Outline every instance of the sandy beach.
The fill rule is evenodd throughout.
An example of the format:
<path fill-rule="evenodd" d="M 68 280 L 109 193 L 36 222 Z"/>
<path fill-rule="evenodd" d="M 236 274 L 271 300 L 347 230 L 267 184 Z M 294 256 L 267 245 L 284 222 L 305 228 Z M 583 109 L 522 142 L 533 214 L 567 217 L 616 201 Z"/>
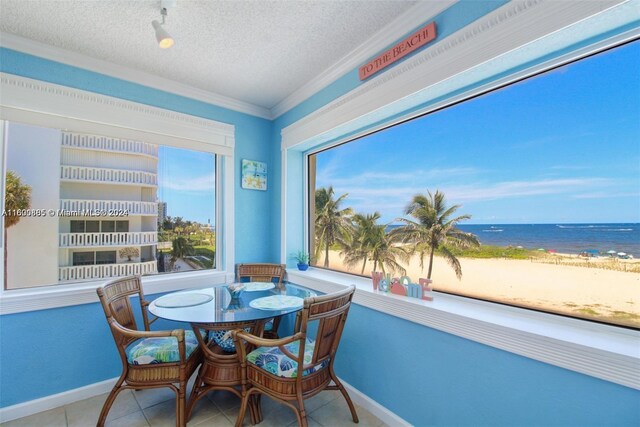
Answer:
<path fill-rule="evenodd" d="M 559 264 L 528 260 L 498 259 L 480 259 L 460 258 L 463 273 L 461 281 L 457 279 L 453 270 L 443 258 L 435 257 L 432 276 L 434 289 L 534 308 L 536 308 L 640 328 L 640 273 L 587 267 L 586 261 L 575 258 L 571 259 L 576 263 L 584 262 L 585 266 L 565 265 L 562 261 L 567 261 L 566 257 L 557 259 Z M 418 257 L 414 256 L 407 267 L 407 275 L 416 282 L 419 277 L 426 277 L 428 259 L 425 259 L 425 270 L 421 271 Z M 330 268 L 346 271 L 337 251 L 330 251 Z M 370 275 L 373 265 L 368 262 L 364 275 Z M 628 264 L 636 266 L 639 260 L 633 260 Z M 601 259 L 590 262 L 608 262 L 611 260 Z M 322 266 L 323 258 L 317 263 Z M 356 270 L 360 272 L 361 264 Z"/>

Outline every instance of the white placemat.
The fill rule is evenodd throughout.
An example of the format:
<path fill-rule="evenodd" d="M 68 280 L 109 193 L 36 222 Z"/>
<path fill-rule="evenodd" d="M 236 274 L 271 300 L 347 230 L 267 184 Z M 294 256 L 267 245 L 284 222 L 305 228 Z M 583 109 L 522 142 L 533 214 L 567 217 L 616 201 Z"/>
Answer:
<path fill-rule="evenodd" d="M 264 310 L 281 310 L 289 308 L 302 307 L 304 302 L 302 298 L 293 296 L 281 295 L 274 295 L 270 296 L 256 299 L 251 301 L 249 305 L 253 308 Z"/>
<path fill-rule="evenodd" d="M 199 293 L 186 293 L 182 294 L 166 295 L 155 300 L 155 306 L 163 308 L 174 308 L 194 306 L 206 303 L 214 298 L 210 295 Z"/>
<path fill-rule="evenodd" d="M 244 286 L 244 291 L 247 292 L 253 292 L 269 290 L 274 288 L 275 284 L 271 282 L 247 282 Z"/>

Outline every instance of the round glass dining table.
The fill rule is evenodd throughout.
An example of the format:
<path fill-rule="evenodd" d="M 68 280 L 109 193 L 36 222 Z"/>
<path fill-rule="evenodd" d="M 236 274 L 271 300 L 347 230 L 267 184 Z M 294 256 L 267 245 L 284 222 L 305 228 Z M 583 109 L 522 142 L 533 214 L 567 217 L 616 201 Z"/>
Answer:
<path fill-rule="evenodd" d="M 149 304 L 149 311 L 154 315 L 164 319 L 182 322 L 218 324 L 268 319 L 285 315 L 302 309 L 304 298 L 318 295 L 314 291 L 292 284 L 288 284 L 282 289 L 276 286 L 271 287 L 267 283 L 253 282 L 245 285 L 245 289 L 238 298 L 232 298 L 231 294 L 226 285 L 219 285 L 170 293 L 156 299 Z"/>

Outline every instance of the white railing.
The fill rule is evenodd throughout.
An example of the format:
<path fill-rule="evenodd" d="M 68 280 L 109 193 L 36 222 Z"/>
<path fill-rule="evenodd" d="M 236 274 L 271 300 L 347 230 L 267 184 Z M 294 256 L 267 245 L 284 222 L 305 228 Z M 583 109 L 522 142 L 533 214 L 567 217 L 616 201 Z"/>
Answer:
<path fill-rule="evenodd" d="M 60 200 L 60 209 L 65 211 L 74 212 L 85 212 L 89 211 L 94 212 L 121 212 L 126 211 L 128 215 L 158 215 L 158 206 L 157 202 L 127 201 L 101 200 L 64 199 Z"/>
<path fill-rule="evenodd" d="M 108 233 L 59 233 L 59 247 L 93 247 L 116 246 L 145 245 L 157 244 L 157 232 L 112 232 Z"/>
<path fill-rule="evenodd" d="M 146 143 L 140 141 L 126 140 L 101 136 L 88 135 L 68 133 L 63 133 L 62 146 L 84 149 L 99 150 L 127 153 L 141 154 L 158 157 L 158 145 Z"/>
<path fill-rule="evenodd" d="M 119 277 L 123 276 L 138 275 L 153 274 L 157 273 L 157 261 L 147 261 L 149 262 L 93 265 L 59 267 L 59 281 L 72 281 Z"/>
<path fill-rule="evenodd" d="M 148 172 L 141 171 L 114 169 L 101 168 L 78 166 L 61 166 L 61 180 L 74 181 L 82 181 L 106 183 L 127 184 L 133 184 L 155 186 L 157 185 L 157 174 Z"/>

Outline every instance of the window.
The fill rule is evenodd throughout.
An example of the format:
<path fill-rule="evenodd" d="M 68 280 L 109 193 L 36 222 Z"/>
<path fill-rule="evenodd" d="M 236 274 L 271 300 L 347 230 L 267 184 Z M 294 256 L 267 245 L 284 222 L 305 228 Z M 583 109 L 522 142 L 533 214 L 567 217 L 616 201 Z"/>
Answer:
<path fill-rule="evenodd" d="M 74 252 L 72 256 L 73 258 L 73 266 L 93 265 L 102 264 L 116 264 L 116 251 L 98 251 L 96 252 L 92 251 L 90 252 Z"/>
<path fill-rule="evenodd" d="M 39 127 L 11 122 L 5 124 L 6 170 L 10 174 L 5 195 L 10 202 L 20 198 L 15 206 L 8 205 L 5 213 L 17 220 L 7 228 L 7 289 L 94 280 L 134 274 L 153 275 L 215 268 L 216 250 L 216 155 L 209 152 L 175 148 L 138 141 Z M 39 264 L 37 271 L 31 268 L 35 259 Z"/>
<path fill-rule="evenodd" d="M 313 265 L 367 276 L 374 270 L 398 276 L 406 274 L 413 279 L 431 277 L 435 290 L 512 305 L 635 328 L 640 327 L 640 301 L 636 287 L 640 271 L 640 189 L 637 182 L 640 175 L 640 99 L 640 81 L 634 71 L 640 66 L 640 42 L 636 41 L 424 116 L 310 155 L 309 159 L 310 211 L 310 239 Z"/>
<path fill-rule="evenodd" d="M 129 228 L 129 221 L 92 221 L 94 220 L 84 221 L 72 220 L 70 223 L 70 233 L 96 233 L 100 232 L 104 233 L 111 232 L 128 232 Z"/>

